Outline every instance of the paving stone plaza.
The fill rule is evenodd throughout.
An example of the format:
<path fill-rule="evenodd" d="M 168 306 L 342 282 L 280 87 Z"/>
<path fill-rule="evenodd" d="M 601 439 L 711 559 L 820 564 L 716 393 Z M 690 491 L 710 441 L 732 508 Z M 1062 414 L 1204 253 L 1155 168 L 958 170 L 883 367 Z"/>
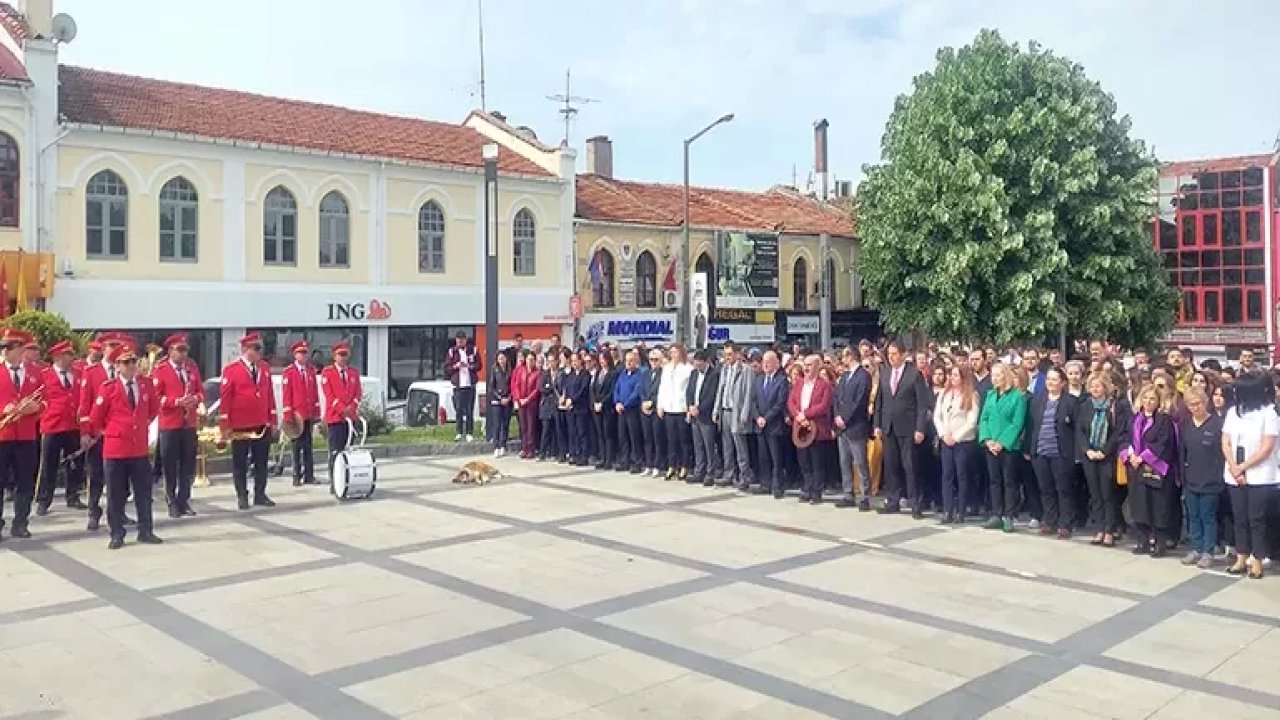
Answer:
<path fill-rule="evenodd" d="M 62 508 L 33 524 L 34 539 L 0 544 L 0 718 L 304 718 L 573 719 L 816 718 L 1181 719 L 1280 718 L 1280 583 L 1249 581 L 1074 542 L 997 533 L 742 495 L 726 490 L 507 459 L 496 462 L 513 476 L 486 487 L 452 486 L 453 459 L 384 461 L 377 495 L 370 501 L 336 505 L 325 489 L 273 482 L 277 508 L 238 513 L 228 481 L 198 492 L 198 518 L 156 521 L 165 545 L 106 550 L 107 534 L 88 536 L 81 515 Z"/>

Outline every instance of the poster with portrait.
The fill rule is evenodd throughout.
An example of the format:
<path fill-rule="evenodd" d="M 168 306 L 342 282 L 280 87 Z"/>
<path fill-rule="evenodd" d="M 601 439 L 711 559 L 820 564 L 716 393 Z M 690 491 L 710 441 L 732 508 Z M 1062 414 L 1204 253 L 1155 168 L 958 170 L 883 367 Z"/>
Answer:
<path fill-rule="evenodd" d="M 707 340 L 709 313 L 708 303 L 709 279 L 706 273 L 693 273 L 690 277 L 689 296 L 691 300 L 689 309 L 690 315 L 690 326 L 693 336 L 692 349 L 704 349 L 707 344 Z"/>
<path fill-rule="evenodd" d="M 779 239 L 777 233 L 750 233 L 721 231 L 717 233 L 717 251 L 716 306 L 726 308 L 761 309 L 777 309 L 779 294 Z"/>

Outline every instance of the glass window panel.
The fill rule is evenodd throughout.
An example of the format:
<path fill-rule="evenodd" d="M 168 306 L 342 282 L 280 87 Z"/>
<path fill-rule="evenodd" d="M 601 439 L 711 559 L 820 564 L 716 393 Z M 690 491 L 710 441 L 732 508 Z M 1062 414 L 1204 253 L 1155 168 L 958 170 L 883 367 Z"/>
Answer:
<path fill-rule="evenodd" d="M 1217 172 L 1208 171 L 1197 174 L 1197 180 L 1199 187 L 1203 190 L 1216 190 L 1219 186 L 1219 176 Z"/>
<path fill-rule="evenodd" d="M 1226 268 L 1222 270 L 1223 278 L 1222 286 L 1238 286 L 1242 284 L 1243 272 L 1240 268 Z"/>
<path fill-rule="evenodd" d="M 197 205 L 186 205 L 181 208 L 181 218 L 183 230 L 189 232 L 198 232 L 197 215 Z"/>
<path fill-rule="evenodd" d="M 161 258 L 170 258 L 174 257 L 175 251 L 175 242 L 173 233 L 164 233 L 162 232 L 160 236 L 160 246 L 159 250 Z"/>
<path fill-rule="evenodd" d="M 1187 192 L 1182 195 L 1178 202 L 1178 208 L 1182 210 L 1195 210 L 1199 208 L 1199 194 L 1194 192 Z"/>
<path fill-rule="evenodd" d="M 1244 251 L 1243 258 L 1243 264 L 1247 266 L 1255 266 L 1259 267 L 1263 265 L 1265 261 L 1265 251 L 1262 249 L 1250 249 Z"/>
<path fill-rule="evenodd" d="M 1209 213 L 1202 216 L 1201 237 L 1201 241 L 1203 245 L 1216 246 L 1219 242 L 1219 215 Z"/>
<path fill-rule="evenodd" d="M 1211 251 L 1205 251 L 1201 253 L 1201 259 L 1200 259 L 1202 267 L 1211 268 L 1219 267 L 1222 263 L 1221 262 L 1222 251 L 1218 250 Z"/>
<path fill-rule="evenodd" d="M 1197 217 L 1194 215 L 1186 215 L 1181 218 L 1181 245 L 1184 247 L 1193 247 L 1198 245 L 1197 236 Z"/>
<path fill-rule="evenodd" d="M 86 218 L 88 226 L 99 227 L 103 226 L 104 206 L 102 202 L 95 199 L 89 199 L 86 204 Z"/>
<path fill-rule="evenodd" d="M 1199 317 L 1198 298 L 1195 292 L 1188 291 L 1183 293 L 1182 306 L 1184 321 L 1193 323 L 1199 321 Z"/>
<path fill-rule="evenodd" d="M 1254 244 L 1261 243 L 1262 239 L 1261 222 L 1261 213 L 1257 211 L 1246 211 L 1245 216 L 1246 221 L 1245 226 L 1245 244 Z"/>
<path fill-rule="evenodd" d="M 1192 268 L 1190 269 L 1183 269 L 1181 272 L 1181 278 L 1178 284 L 1181 287 L 1195 287 L 1199 285 L 1199 281 L 1200 271 L 1196 269 Z"/>
<path fill-rule="evenodd" d="M 1244 283 L 1247 285 L 1259 285 L 1265 283 L 1265 271 L 1260 268 L 1249 268 L 1244 271 Z"/>
<path fill-rule="evenodd" d="M 175 209 L 171 206 L 162 203 L 159 212 L 160 229 L 162 233 L 175 231 Z"/>
<path fill-rule="evenodd" d="M 1241 192 L 1238 190 L 1233 190 L 1229 191 L 1224 191 L 1221 195 L 1221 208 L 1236 208 L 1240 207 L 1242 201 Z"/>
<path fill-rule="evenodd" d="M 1178 245 L 1178 236 L 1177 227 L 1173 223 L 1162 220 L 1157 220 L 1158 228 L 1159 247 L 1162 249 L 1176 249 Z"/>
<path fill-rule="evenodd" d="M 118 229 L 112 228 L 109 233 L 109 254 L 116 256 L 124 256 L 126 253 L 126 235 L 124 229 Z"/>
<path fill-rule="evenodd" d="M 349 264 L 348 247 L 346 243 L 342 243 L 337 248 L 335 263 L 340 266 L 345 266 Z"/>
<path fill-rule="evenodd" d="M 1243 291 L 1237 288 L 1224 289 L 1222 299 L 1223 309 L 1223 322 L 1226 324 L 1241 324 L 1243 321 Z"/>
<path fill-rule="evenodd" d="M 287 238 L 292 238 L 296 237 L 296 215 L 289 213 L 285 213 L 280 219 L 281 234 Z"/>
<path fill-rule="evenodd" d="M 181 249 L 181 255 L 184 259 L 195 260 L 197 257 L 197 237 L 195 232 L 185 232 L 182 234 Z"/>
<path fill-rule="evenodd" d="M 1220 296 L 1219 291 L 1204 291 L 1203 298 L 1203 317 L 1205 322 L 1210 323 L 1215 323 L 1220 322 Z"/>
<path fill-rule="evenodd" d="M 1238 170 L 1225 171 L 1221 175 L 1221 184 L 1224 189 L 1235 189 L 1241 187 L 1241 172 Z"/>
<path fill-rule="evenodd" d="M 103 251 L 103 230 L 90 227 L 87 232 L 86 244 L 87 254 L 92 255 L 101 255 Z"/>
<path fill-rule="evenodd" d="M 1201 285 L 1206 286 L 1220 286 L 1222 283 L 1222 273 L 1220 269 L 1215 268 L 1213 269 L 1205 269 L 1201 271 Z"/>
<path fill-rule="evenodd" d="M 118 227 L 124 227 L 127 223 L 127 207 L 124 202 L 118 200 L 114 200 L 109 203 L 109 220 L 112 225 Z"/>
<path fill-rule="evenodd" d="M 1256 322 L 1261 322 L 1263 318 L 1262 290 L 1258 289 L 1250 289 L 1246 291 L 1246 321 L 1251 323 Z"/>
<path fill-rule="evenodd" d="M 287 264 L 292 264 L 296 262 L 296 252 L 295 241 L 291 238 L 287 238 L 282 241 L 281 261 Z"/>
<path fill-rule="evenodd" d="M 1264 193 L 1262 188 L 1252 188 L 1244 191 L 1243 198 L 1243 204 L 1247 207 L 1259 207 L 1263 205 L 1264 201 Z"/>
<path fill-rule="evenodd" d="M 1239 212 L 1222 212 L 1222 245 L 1226 247 L 1239 246 L 1242 241 L 1242 237 L 1241 216 Z"/>
<path fill-rule="evenodd" d="M 1243 259 L 1242 251 L 1238 249 L 1232 250 L 1224 250 L 1222 254 L 1222 266 L 1238 266 L 1242 265 Z"/>
<path fill-rule="evenodd" d="M 1219 205 L 1219 194 L 1215 191 L 1213 192 L 1201 192 L 1199 198 L 1199 209 L 1216 209 Z"/>
<path fill-rule="evenodd" d="M 1262 168 L 1252 167 L 1244 171 L 1242 180 L 1244 187 L 1259 187 L 1263 185 L 1264 172 Z"/>

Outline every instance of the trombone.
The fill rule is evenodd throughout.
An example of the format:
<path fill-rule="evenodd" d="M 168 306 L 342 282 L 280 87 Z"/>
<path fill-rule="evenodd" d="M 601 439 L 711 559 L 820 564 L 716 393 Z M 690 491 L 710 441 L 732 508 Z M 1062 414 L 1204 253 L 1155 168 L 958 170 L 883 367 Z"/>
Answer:
<path fill-rule="evenodd" d="M 43 384 L 31 394 L 19 400 L 10 410 L 0 417 L 0 428 L 4 428 L 18 421 L 27 415 L 31 414 L 32 408 L 37 406 L 42 401 L 44 389 Z"/>

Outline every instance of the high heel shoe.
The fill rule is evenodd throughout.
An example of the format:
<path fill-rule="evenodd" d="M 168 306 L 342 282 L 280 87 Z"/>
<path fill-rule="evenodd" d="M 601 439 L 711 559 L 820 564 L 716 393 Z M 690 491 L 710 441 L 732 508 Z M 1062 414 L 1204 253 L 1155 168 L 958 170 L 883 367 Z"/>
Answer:
<path fill-rule="evenodd" d="M 1104 541 L 1104 533 L 1097 533 L 1090 542 L 1091 545 L 1098 546 L 1102 545 Z"/>
<path fill-rule="evenodd" d="M 1104 534 L 1101 544 L 1103 547 L 1110 548 L 1114 548 L 1116 540 L 1114 535 L 1110 534 Z"/>
<path fill-rule="evenodd" d="M 1242 554 L 1237 554 L 1234 564 L 1226 570 L 1227 573 L 1233 575 L 1242 575 L 1246 569 L 1246 557 Z"/>
<path fill-rule="evenodd" d="M 1248 577 L 1251 579 L 1261 579 L 1263 576 L 1263 565 L 1261 560 L 1255 557 L 1251 557 L 1248 563 L 1249 567 L 1248 572 Z"/>

